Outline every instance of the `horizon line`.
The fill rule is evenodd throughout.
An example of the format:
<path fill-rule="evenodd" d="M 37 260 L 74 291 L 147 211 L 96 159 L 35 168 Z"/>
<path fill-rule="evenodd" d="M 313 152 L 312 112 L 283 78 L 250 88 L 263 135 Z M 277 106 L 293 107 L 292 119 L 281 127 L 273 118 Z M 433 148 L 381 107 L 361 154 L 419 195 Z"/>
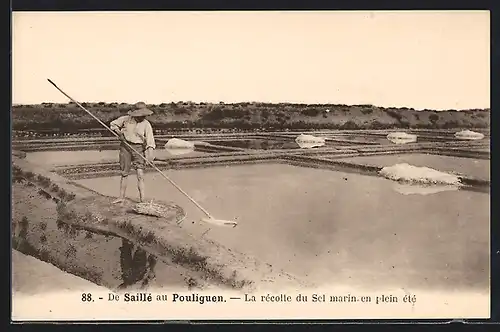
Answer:
<path fill-rule="evenodd" d="M 491 107 L 480 107 L 456 109 L 452 108 L 444 109 L 422 108 L 416 108 L 408 106 L 382 106 L 371 104 L 350 104 L 330 103 L 326 103 L 286 102 L 245 101 L 229 102 L 221 101 L 217 102 L 211 101 L 193 101 L 179 100 L 177 101 L 155 103 L 145 103 L 149 106 L 158 106 L 162 104 L 189 104 L 200 105 L 204 104 L 223 105 L 254 104 L 287 105 L 296 105 L 319 106 L 343 106 L 354 107 L 358 106 L 371 107 L 386 109 L 394 108 L 395 109 L 402 109 L 418 111 L 436 111 L 440 112 L 445 111 L 460 111 L 483 110 L 481 111 L 491 110 Z M 18 106 L 34 106 L 46 104 L 70 105 L 75 103 L 71 101 L 65 102 L 47 101 L 36 103 L 11 103 L 11 107 Z M 131 106 L 138 102 L 131 103 L 129 102 L 121 102 L 115 101 L 111 102 L 95 101 L 77 101 L 81 104 L 88 103 L 94 104 L 105 103 L 102 106 L 113 104 L 125 104 Z"/>

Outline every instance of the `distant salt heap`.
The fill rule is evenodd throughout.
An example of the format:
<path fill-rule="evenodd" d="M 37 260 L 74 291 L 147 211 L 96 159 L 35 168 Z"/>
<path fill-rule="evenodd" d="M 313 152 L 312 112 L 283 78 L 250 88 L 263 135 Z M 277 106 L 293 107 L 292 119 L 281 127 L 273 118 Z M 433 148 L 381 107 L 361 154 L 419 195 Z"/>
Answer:
<path fill-rule="evenodd" d="M 299 146 L 301 148 L 311 148 L 323 146 L 325 145 L 325 138 L 317 137 L 310 135 L 300 134 L 295 140 L 295 141 Z"/>
<path fill-rule="evenodd" d="M 394 132 L 396 133 L 391 133 L 387 135 L 387 139 L 392 142 L 396 144 L 401 144 L 412 143 L 417 141 L 417 135 L 409 134 L 402 132 Z"/>
<path fill-rule="evenodd" d="M 173 138 L 168 141 L 167 142 L 164 147 L 167 151 L 173 155 L 180 155 L 189 153 L 193 151 L 194 151 L 194 143 L 192 142 L 187 141 L 175 138 Z"/>
<path fill-rule="evenodd" d="M 459 177 L 455 175 L 442 172 L 426 167 L 419 167 L 410 165 L 406 163 L 396 164 L 392 166 L 382 168 L 379 173 L 382 176 L 388 179 L 404 183 L 408 183 L 428 185 L 452 185 L 457 186 L 461 184 Z"/>
<path fill-rule="evenodd" d="M 469 130 L 462 130 L 464 131 L 456 132 L 454 136 L 458 139 L 465 140 L 479 140 L 484 138 L 484 134 L 476 132 Z"/>

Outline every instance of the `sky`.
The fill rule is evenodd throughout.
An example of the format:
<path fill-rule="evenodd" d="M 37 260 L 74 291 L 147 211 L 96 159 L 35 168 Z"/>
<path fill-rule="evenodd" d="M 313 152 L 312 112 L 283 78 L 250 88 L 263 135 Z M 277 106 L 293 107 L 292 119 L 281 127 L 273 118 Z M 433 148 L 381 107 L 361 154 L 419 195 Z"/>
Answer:
<path fill-rule="evenodd" d="M 417 109 L 465 109 L 490 107 L 490 16 L 488 11 L 396 12 L 257 12 L 13 12 L 12 65 L 13 104 L 31 104 L 45 102 L 65 103 L 69 100 L 46 81 L 49 77 L 67 94 L 81 102 L 144 102 L 152 104 L 176 101 L 211 102 L 280 102 L 303 103 L 366 104 L 388 107 L 409 107 Z"/>

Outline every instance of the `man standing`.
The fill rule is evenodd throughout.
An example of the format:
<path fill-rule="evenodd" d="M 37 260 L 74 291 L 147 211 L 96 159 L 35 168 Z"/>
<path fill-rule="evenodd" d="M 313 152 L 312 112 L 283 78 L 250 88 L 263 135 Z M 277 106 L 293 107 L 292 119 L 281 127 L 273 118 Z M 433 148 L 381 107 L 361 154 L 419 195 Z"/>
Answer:
<path fill-rule="evenodd" d="M 110 128 L 118 134 L 122 142 L 120 147 L 119 160 L 121 172 L 120 187 L 120 197 L 112 203 L 123 203 L 125 200 L 128 176 L 130 172 L 131 168 L 135 168 L 137 172 L 138 188 L 140 201 L 144 202 L 145 197 L 144 170 L 146 164 L 145 160 L 138 155 L 138 152 L 149 161 L 152 162 L 154 158 L 155 141 L 151 124 L 146 117 L 154 113 L 151 110 L 147 109 L 146 104 L 142 102 L 138 102 L 135 106 L 134 110 L 128 112 L 128 115 L 122 116 L 110 123 Z M 135 150 L 130 149 L 125 142 Z"/>

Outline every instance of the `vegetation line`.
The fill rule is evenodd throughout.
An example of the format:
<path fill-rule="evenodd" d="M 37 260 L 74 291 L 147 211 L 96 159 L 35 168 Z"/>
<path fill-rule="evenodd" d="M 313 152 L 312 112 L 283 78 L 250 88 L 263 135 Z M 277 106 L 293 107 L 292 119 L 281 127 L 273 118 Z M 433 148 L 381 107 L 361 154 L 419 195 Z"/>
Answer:
<path fill-rule="evenodd" d="M 383 129 L 398 128 L 431 129 L 464 128 L 489 128 L 490 120 L 490 109 L 454 110 L 441 111 L 427 110 L 416 110 L 409 108 L 387 108 L 370 105 L 306 104 L 289 104 L 251 103 L 219 104 L 183 102 L 165 103 L 147 106 L 156 113 L 149 118 L 156 130 L 202 128 L 236 128 L 240 130 L 259 129 L 268 130 L 299 129 Z M 43 103 L 38 105 L 14 105 L 12 111 L 13 130 L 56 130 L 67 132 L 86 130 L 90 133 L 101 130 L 97 121 L 82 111 L 74 103 L 64 104 Z M 85 107 L 103 121 L 107 123 L 116 118 L 127 113 L 133 106 L 125 103 L 81 103 Z"/>

